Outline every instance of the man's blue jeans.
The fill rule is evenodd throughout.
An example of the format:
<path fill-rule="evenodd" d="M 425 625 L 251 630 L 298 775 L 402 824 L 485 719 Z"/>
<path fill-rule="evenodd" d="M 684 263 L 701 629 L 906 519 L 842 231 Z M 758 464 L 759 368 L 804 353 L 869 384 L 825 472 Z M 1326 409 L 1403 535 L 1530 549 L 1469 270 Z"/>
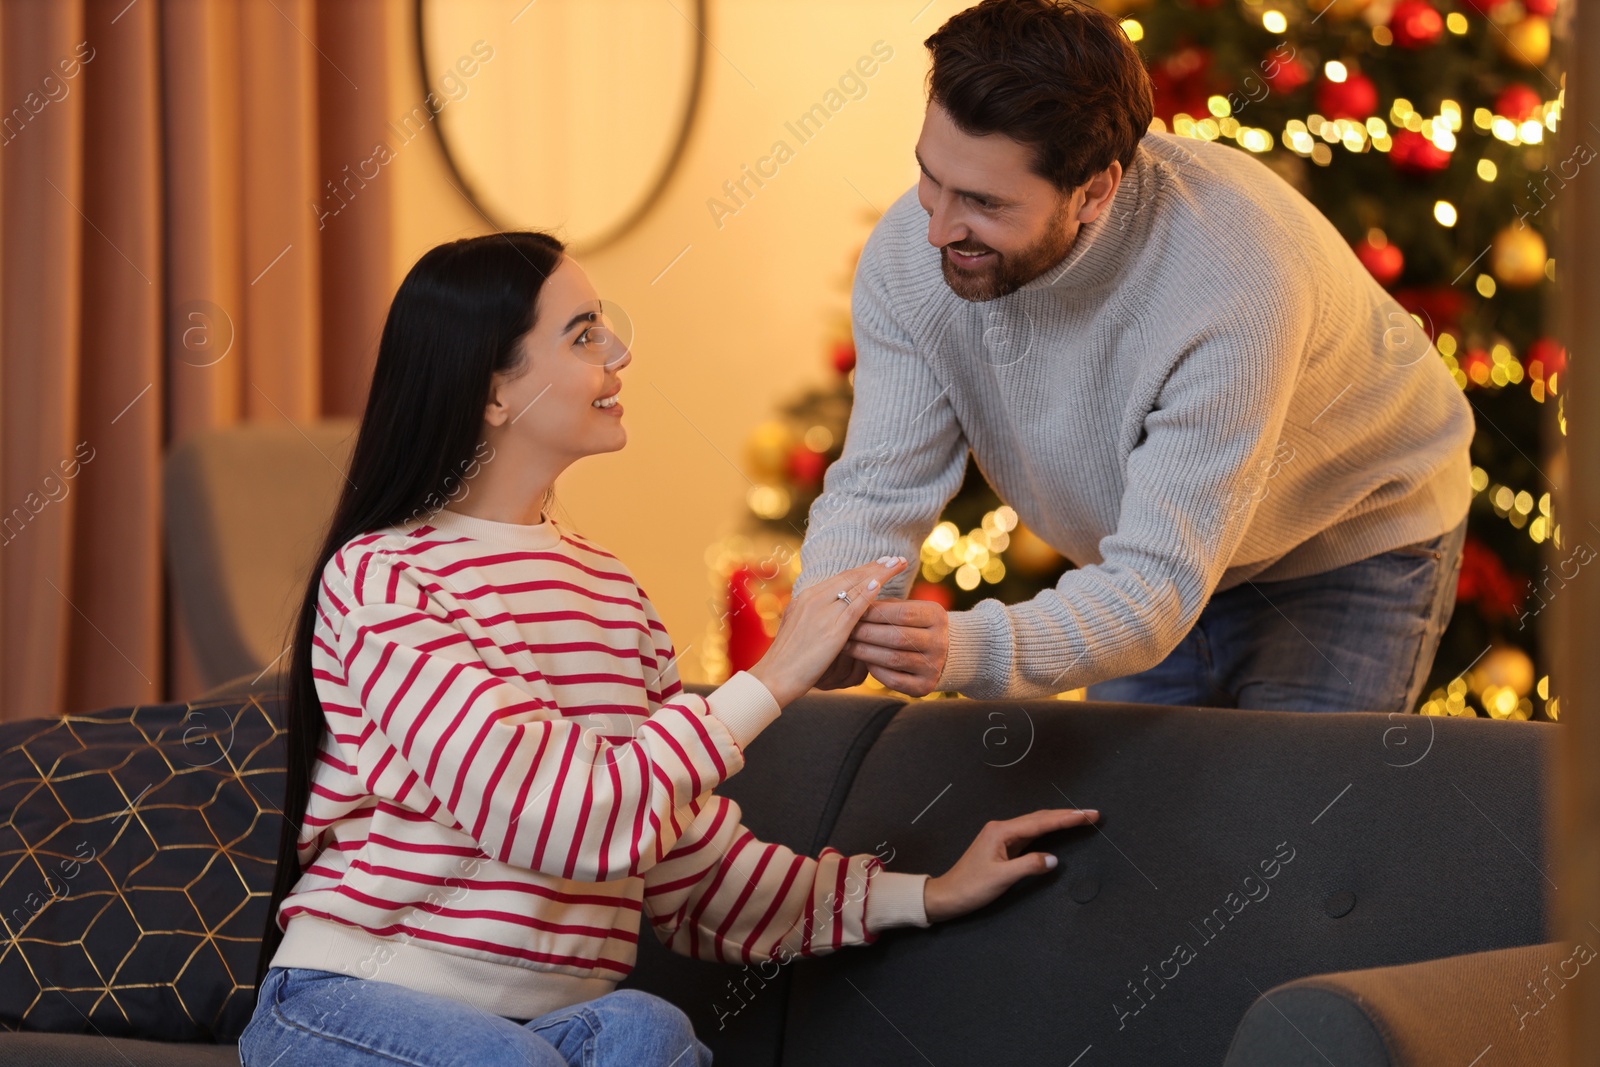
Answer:
<path fill-rule="evenodd" d="M 635 990 L 618 990 L 590 1001 L 522 1022 L 491 1014 L 457 1001 L 420 992 L 396 984 L 313 969 L 271 967 L 263 980 L 254 1014 L 239 1041 L 243 1067 L 366 1067 L 395 1063 L 431 1067 L 710 1067 L 713 1056 L 695 1037 L 687 1016 L 666 1000 Z"/>
<path fill-rule="evenodd" d="M 1306 711 L 1410 712 L 1417 706 L 1444 629 L 1453 611 L 1466 527 L 1465 520 L 1451 532 L 1318 574 L 1290 580 L 1241 584 L 1212 596 L 1188 635 L 1160 664 L 1136 674 L 1091 685 L 1086 694 L 1089 700 L 1176 705 Z"/>

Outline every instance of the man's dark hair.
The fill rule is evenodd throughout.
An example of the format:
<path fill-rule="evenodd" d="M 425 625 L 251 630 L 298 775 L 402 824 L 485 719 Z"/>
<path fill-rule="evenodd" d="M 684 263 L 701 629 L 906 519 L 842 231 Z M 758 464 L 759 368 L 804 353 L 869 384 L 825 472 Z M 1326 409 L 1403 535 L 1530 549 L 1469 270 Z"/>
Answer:
<path fill-rule="evenodd" d="M 947 111 L 958 128 L 971 135 L 1000 133 L 1033 148 L 1033 171 L 1067 193 L 1116 160 L 1127 170 L 1154 114 L 1151 83 L 1143 62 L 1114 16 L 1075 0 L 985 0 L 951 18 L 924 42 L 933 60 L 927 83 L 930 99 Z"/>

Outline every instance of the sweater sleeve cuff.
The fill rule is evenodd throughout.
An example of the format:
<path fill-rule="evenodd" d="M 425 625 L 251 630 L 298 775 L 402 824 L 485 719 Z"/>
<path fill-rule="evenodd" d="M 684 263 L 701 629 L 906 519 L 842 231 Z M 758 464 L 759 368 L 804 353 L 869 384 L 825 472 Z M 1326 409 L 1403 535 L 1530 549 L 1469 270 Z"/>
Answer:
<path fill-rule="evenodd" d="M 727 728 L 738 746 L 743 749 L 780 714 L 781 708 L 766 686 L 757 678 L 745 671 L 739 671 L 706 697 L 711 711 Z"/>
<path fill-rule="evenodd" d="M 930 875 L 879 870 L 870 881 L 866 901 L 864 924 L 869 932 L 875 933 L 884 929 L 901 926 L 928 927 L 930 923 L 926 916 L 924 902 L 925 885 Z"/>
<path fill-rule="evenodd" d="M 983 651 L 986 641 L 983 618 L 973 610 L 948 612 L 948 649 L 944 668 L 934 687 L 939 691 L 969 692 L 979 680 L 981 668 L 984 661 Z"/>

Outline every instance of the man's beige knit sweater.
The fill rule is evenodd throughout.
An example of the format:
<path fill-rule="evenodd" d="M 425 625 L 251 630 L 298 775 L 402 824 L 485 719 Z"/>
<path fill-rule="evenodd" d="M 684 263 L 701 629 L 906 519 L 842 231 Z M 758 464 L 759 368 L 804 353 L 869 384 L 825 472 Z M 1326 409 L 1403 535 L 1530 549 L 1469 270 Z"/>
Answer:
<path fill-rule="evenodd" d="M 969 449 L 988 481 L 1031 529 L 1076 564 L 1055 586 L 1016 606 L 990 599 L 950 615 L 950 650 L 938 687 L 982 698 L 1019 698 L 1067 690 L 1152 667 L 1177 646 L 1215 590 L 1318 573 L 1447 531 L 1465 517 L 1470 495 L 1471 409 L 1421 327 L 1375 282 L 1325 216 L 1267 166 L 1241 149 L 1152 132 L 1144 137 L 1108 208 L 1081 229 L 1064 262 L 1010 295 L 988 302 L 966 302 L 947 287 L 913 187 L 882 217 L 863 250 L 854 282 L 855 398 L 845 447 L 810 514 L 797 589 L 887 553 L 912 558 L 961 482 Z M 910 569 L 885 592 L 904 596 Z"/>

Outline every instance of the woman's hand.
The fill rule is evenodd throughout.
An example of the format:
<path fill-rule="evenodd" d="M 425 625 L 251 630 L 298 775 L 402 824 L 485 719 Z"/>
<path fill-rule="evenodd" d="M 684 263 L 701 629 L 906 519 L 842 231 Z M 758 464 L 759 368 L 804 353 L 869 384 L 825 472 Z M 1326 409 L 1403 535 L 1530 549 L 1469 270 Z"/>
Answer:
<path fill-rule="evenodd" d="M 927 919 L 931 922 L 957 917 L 988 904 L 1023 877 L 1045 873 L 1057 866 L 1056 856 L 1045 852 L 1018 854 L 1033 838 L 1064 828 L 1092 823 L 1098 819 L 1098 810 L 1044 809 L 1012 819 L 987 823 L 961 858 L 942 876 L 929 878 L 924 887 L 924 906 Z"/>
<path fill-rule="evenodd" d="M 825 581 L 815 583 L 795 596 L 784 611 L 774 642 L 749 673 L 765 684 L 780 706 L 786 706 L 810 689 L 837 658 L 861 616 L 881 591 L 885 582 L 906 568 L 906 559 L 895 556 L 843 572 Z M 849 603 L 836 598 L 839 591 L 847 592 Z"/>

